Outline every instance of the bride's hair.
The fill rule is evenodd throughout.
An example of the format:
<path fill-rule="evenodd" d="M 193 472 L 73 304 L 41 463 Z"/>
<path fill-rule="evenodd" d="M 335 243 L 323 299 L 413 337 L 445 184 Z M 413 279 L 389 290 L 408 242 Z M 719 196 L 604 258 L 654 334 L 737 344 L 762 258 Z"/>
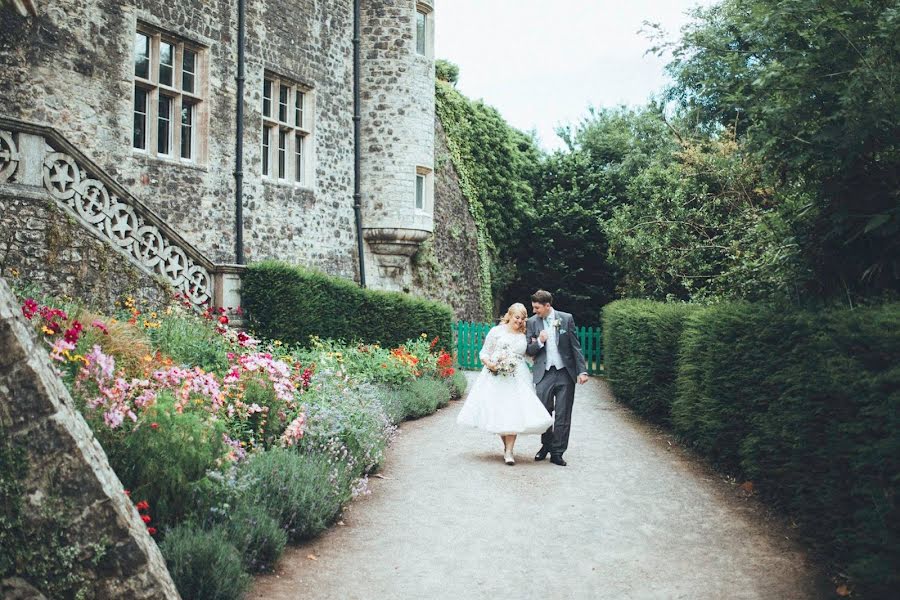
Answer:
<path fill-rule="evenodd" d="M 501 323 L 508 324 L 514 316 L 522 316 L 527 318 L 527 311 L 524 305 L 520 303 L 513 303 L 508 309 L 505 315 L 501 319 Z M 521 327 L 521 332 L 525 333 L 525 324 L 524 321 Z"/>

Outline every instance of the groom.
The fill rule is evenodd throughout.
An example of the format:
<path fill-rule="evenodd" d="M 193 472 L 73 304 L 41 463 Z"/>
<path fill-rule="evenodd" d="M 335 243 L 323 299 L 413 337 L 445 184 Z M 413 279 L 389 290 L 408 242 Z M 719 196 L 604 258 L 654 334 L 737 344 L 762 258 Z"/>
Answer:
<path fill-rule="evenodd" d="M 527 354 L 534 357 L 533 379 L 537 395 L 548 411 L 554 414 L 554 425 L 541 436 L 542 445 L 535 457 L 536 461 L 544 460 L 549 452 L 551 462 L 557 465 L 567 466 L 562 454 L 567 450 L 576 380 L 581 385 L 588 380 L 586 364 L 576 333 L 574 320 L 571 314 L 555 310 L 552 306 L 552 294 L 543 290 L 538 290 L 531 297 L 534 316 L 528 319 L 526 327 Z"/>

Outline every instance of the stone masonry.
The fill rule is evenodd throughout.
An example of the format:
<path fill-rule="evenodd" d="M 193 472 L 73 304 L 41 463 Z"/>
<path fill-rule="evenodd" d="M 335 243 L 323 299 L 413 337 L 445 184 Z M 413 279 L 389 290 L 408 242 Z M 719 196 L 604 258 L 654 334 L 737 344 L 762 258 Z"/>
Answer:
<path fill-rule="evenodd" d="M 25 16 L 7 5 L 0 8 L 0 117 L 51 127 L 213 264 L 234 263 L 236 254 L 235 182 L 237 26 L 236 3 L 229 0 L 188 0 L 176 3 L 159 0 L 42 0 L 36 15 Z M 353 201 L 353 0 L 246 0 L 246 72 L 243 132 L 243 248 L 246 262 L 275 258 L 358 281 L 359 271 Z M 435 4 L 433 0 L 361 0 L 362 192 L 367 283 L 369 287 L 400 290 L 450 302 L 459 317 L 471 313 L 461 300 L 473 285 L 453 266 L 454 277 L 432 277 L 436 262 L 420 260 L 443 245 L 465 254 L 447 259 L 457 265 L 477 263 L 477 251 L 447 239 L 450 220 L 466 220 L 467 206 L 446 195 L 435 160 L 434 61 Z M 191 162 L 133 148 L 136 90 L 135 35 L 139 30 L 199 51 L 194 129 L 197 149 Z M 302 184 L 263 174 L 263 79 L 274 77 L 307 91 L 310 141 L 304 158 L 312 165 L 309 179 Z M 90 288 L 70 285 L 92 267 L 91 259 L 79 264 L 77 250 L 40 273 L 41 233 L 22 226 L 29 218 L 54 223 L 54 215 L 37 216 L 34 211 L 42 204 L 6 190 L 0 196 L 0 260 L 7 253 L 9 267 L 16 262 L 50 294 Z M 427 14 L 425 53 L 416 50 L 418 14 Z M 426 205 L 420 210 L 415 207 L 417 173 L 426 177 Z M 31 248 L 21 242 L 9 251 L 5 240 L 36 238 L 35 254 L 25 261 Z M 159 73 L 159 54 L 151 58 L 150 71 Z M 122 295 L 116 282 L 102 296 Z M 156 85 L 159 96 L 173 93 Z"/>
<path fill-rule="evenodd" d="M 12 438 L 13 446 L 24 450 L 27 466 L 24 484 L 25 517 L 39 528 L 51 505 L 65 505 L 72 546 L 94 543 L 105 545 L 107 551 L 95 562 L 87 552 L 79 566 L 92 588 L 93 598 L 174 599 L 179 597 L 160 552 L 108 463 L 106 456 L 54 370 L 47 353 L 36 346 L 35 338 L 6 282 L 0 278 L 0 389 L 0 430 Z M 29 583 L 26 565 L 18 575 Z"/>
<path fill-rule="evenodd" d="M 362 183 L 365 237 L 368 242 L 367 263 L 372 265 L 370 278 L 380 287 L 402 289 L 411 285 L 408 259 L 434 229 L 433 219 L 434 119 L 433 1 L 400 0 L 391 2 L 364 0 L 361 28 L 363 48 L 362 71 Z M 416 47 L 416 19 L 419 12 L 426 14 L 425 53 L 420 55 Z M 420 210 L 415 205 L 416 173 L 426 174 L 425 204 Z"/>
<path fill-rule="evenodd" d="M 27 194 L 23 192 L 16 196 L 0 196 L 0 205 L 3 209 L 4 238 L 0 238 L 0 276 L 32 285 L 38 293 L 84 299 L 94 308 L 112 312 L 116 301 L 124 295 L 132 295 L 143 307 L 158 307 L 166 305 L 174 292 L 168 284 L 136 268 L 110 247 L 109 243 L 85 233 L 84 227 L 61 209 L 48 196 Z"/>

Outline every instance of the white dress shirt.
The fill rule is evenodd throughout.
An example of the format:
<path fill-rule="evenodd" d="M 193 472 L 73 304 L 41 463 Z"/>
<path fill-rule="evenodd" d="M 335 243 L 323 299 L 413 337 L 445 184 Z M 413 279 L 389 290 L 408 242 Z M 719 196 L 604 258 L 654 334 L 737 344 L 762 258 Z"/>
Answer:
<path fill-rule="evenodd" d="M 551 325 L 556 317 L 555 309 L 551 311 L 543 321 L 543 329 L 547 330 L 548 334 L 547 340 L 545 344 L 546 348 L 546 361 L 545 366 L 548 371 L 550 367 L 555 367 L 559 370 L 564 369 L 564 364 L 558 348 L 558 338 L 559 330 Z"/>

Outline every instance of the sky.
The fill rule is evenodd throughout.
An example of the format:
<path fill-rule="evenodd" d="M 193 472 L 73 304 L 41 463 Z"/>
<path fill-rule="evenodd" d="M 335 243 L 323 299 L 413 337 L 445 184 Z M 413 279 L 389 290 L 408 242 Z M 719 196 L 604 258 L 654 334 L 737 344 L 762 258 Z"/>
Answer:
<path fill-rule="evenodd" d="M 659 23 L 673 40 L 687 19 L 686 11 L 699 4 L 710 5 L 712 0 L 437 0 L 435 10 L 435 56 L 456 63 L 461 68 L 458 89 L 470 98 L 481 99 L 498 109 L 511 125 L 525 131 L 536 130 L 542 147 L 550 151 L 564 146 L 555 133 L 556 126 L 577 123 L 587 112 L 588 106 L 603 107 L 644 104 L 653 94 L 662 90 L 668 80 L 663 68 L 668 59 L 645 53 L 653 44 L 646 34 L 639 33 L 645 20 Z"/>

